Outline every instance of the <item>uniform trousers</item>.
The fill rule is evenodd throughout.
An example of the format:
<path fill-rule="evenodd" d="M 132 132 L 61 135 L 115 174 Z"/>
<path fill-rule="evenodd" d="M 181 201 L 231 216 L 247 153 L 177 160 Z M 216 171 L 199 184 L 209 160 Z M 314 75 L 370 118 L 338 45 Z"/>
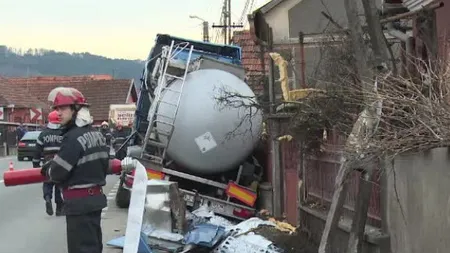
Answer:
<path fill-rule="evenodd" d="M 103 249 L 102 235 L 101 222 L 101 210 L 79 215 L 66 215 L 67 231 L 67 237 L 68 253 L 101 253 Z"/>

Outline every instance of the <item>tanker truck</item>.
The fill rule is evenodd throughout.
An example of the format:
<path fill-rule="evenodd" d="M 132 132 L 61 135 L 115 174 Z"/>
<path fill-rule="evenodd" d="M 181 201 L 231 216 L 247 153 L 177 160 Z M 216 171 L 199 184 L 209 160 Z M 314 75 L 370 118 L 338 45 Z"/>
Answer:
<path fill-rule="evenodd" d="M 241 48 L 233 45 L 222 45 L 190 40 L 159 33 L 144 67 L 136 109 L 133 134 L 129 136 L 123 148 L 127 147 L 127 156 L 136 158 L 146 167 L 149 178 L 169 180 L 177 182 L 188 207 L 194 207 L 205 204 L 217 214 L 238 219 L 246 219 L 254 215 L 258 185 L 261 179 L 263 170 L 253 153 L 258 143 L 262 124 L 262 112 L 257 109 L 254 93 L 245 82 L 245 74 L 241 62 Z M 134 171 L 122 172 L 120 185 L 116 197 L 117 207 L 128 208 Z"/>

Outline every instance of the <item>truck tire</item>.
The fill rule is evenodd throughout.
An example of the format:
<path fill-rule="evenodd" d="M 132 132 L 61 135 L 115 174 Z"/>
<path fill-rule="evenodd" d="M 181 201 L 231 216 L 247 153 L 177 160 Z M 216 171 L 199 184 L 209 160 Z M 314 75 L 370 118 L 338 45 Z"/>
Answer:
<path fill-rule="evenodd" d="M 130 191 L 124 188 L 123 187 L 121 183 L 116 194 L 115 203 L 116 201 L 116 206 L 120 208 L 128 208 L 130 203 L 131 193 Z"/>

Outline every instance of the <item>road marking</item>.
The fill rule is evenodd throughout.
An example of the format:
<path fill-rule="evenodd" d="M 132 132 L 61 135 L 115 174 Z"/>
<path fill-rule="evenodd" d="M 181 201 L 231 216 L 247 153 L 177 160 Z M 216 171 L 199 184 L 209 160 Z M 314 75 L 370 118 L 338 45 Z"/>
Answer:
<path fill-rule="evenodd" d="M 16 156 L 8 156 L 6 157 L 2 157 L 1 156 L 0 161 L 7 160 L 9 159 L 10 160 L 18 161 L 16 160 Z"/>
<path fill-rule="evenodd" d="M 111 203 L 108 203 L 115 199 L 115 197 L 117 193 L 118 188 L 120 184 L 120 180 L 119 180 L 108 193 L 107 196 L 108 205 Z M 101 218 L 103 218 L 105 217 L 108 210 L 108 206 L 107 207 L 106 207 L 102 209 Z"/>
<path fill-rule="evenodd" d="M 0 180 L 0 184 L 4 183 L 4 180 Z"/>

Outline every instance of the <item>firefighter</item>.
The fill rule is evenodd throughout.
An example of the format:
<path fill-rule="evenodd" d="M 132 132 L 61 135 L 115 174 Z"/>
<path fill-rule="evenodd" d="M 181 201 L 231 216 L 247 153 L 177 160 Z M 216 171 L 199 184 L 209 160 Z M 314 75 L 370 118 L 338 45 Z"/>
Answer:
<path fill-rule="evenodd" d="M 104 120 L 101 124 L 101 128 L 100 131 L 106 139 L 107 145 L 109 146 L 111 145 L 111 141 L 112 135 L 109 127 L 109 123 L 105 121 Z"/>
<path fill-rule="evenodd" d="M 48 116 L 48 121 L 47 128 L 42 131 L 39 135 L 37 141 L 37 146 L 36 151 L 32 160 L 34 169 L 40 167 L 41 159 L 43 156 L 44 162 L 50 161 L 54 156 L 59 150 L 61 145 L 62 138 L 62 133 L 60 129 L 60 125 L 58 113 L 56 111 L 52 111 Z M 46 213 L 51 216 L 53 213 L 52 198 L 54 188 L 54 191 L 56 210 L 55 215 L 59 216 L 63 215 L 63 200 L 61 195 L 60 188 L 51 181 L 43 182 L 43 195 L 45 202 L 46 209 Z"/>
<path fill-rule="evenodd" d="M 123 128 L 123 126 L 121 122 L 119 122 L 116 124 L 116 128 L 113 134 L 114 138 L 125 138 L 127 137 L 127 133 Z"/>
<path fill-rule="evenodd" d="M 87 102 L 83 94 L 74 88 L 59 87 L 54 89 L 49 93 L 48 100 L 59 115 L 64 135 L 61 148 L 52 161 L 43 165 L 41 173 L 52 181 L 61 184 L 65 205 L 65 209 L 67 232 L 68 253 L 101 253 L 103 249 L 101 223 L 101 212 L 107 205 L 107 200 L 101 188 L 106 184 L 106 176 L 109 168 L 109 156 L 105 138 L 100 132 L 92 127 L 93 120 L 90 114 Z"/>

